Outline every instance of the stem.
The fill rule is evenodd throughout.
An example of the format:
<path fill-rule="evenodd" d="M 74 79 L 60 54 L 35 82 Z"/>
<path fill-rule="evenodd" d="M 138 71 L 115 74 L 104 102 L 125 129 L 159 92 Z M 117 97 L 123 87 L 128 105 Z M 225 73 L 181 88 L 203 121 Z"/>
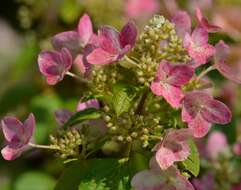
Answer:
<path fill-rule="evenodd" d="M 80 77 L 75 74 L 68 71 L 66 74 L 67 75 L 80 81 L 81 82 L 85 83 L 89 83 L 89 81 L 85 79 Z"/>
<path fill-rule="evenodd" d="M 147 97 L 148 91 L 145 90 L 140 101 L 136 111 L 135 113 L 137 114 L 141 114 L 142 112 L 143 107 L 146 99 Z"/>
<path fill-rule="evenodd" d="M 41 145 L 30 143 L 28 143 L 28 145 L 34 148 L 46 149 L 59 150 L 60 150 L 59 147 L 51 145 Z"/>
<path fill-rule="evenodd" d="M 129 63 L 139 68 L 141 67 L 133 60 L 127 56 L 124 56 L 124 59 Z"/>
<path fill-rule="evenodd" d="M 216 68 L 212 65 L 213 66 L 209 66 L 205 71 L 204 69 L 196 79 L 196 81 L 198 81 L 208 73 Z"/>

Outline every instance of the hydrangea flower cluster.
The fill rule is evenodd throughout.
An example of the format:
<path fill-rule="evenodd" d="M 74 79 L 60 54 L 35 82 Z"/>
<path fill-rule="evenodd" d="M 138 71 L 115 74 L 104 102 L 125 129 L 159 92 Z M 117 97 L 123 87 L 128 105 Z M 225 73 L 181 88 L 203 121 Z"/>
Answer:
<path fill-rule="evenodd" d="M 69 31 L 60 33 L 54 36 L 52 40 L 53 50 L 43 51 L 39 54 L 38 61 L 39 69 L 49 85 L 54 85 L 63 80 L 66 74 L 73 77 L 88 87 L 75 111 L 62 109 L 55 112 L 56 121 L 60 126 L 60 132 L 50 136 L 51 145 L 37 145 L 30 142 L 35 124 L 33 113 L 23 124 L 15 118 L 7 117 L 2 120 L 2 127 L 7 145 L 2 151 L 3 157 L 8 160 L 16 159 L 28 145 L 38 148 L 46 148 L 54 150 L 58 156 L 64 159 L 87 159 L 96 155 L 117 153 L 120 158 L 130 158 L 135 151 L 141 152 L 150 158 L 150 169 L 136 173 L 131 182 L 134 189 L 139 190 L 163 189 L 170 190 L 195 189 L 187 179 L 195 172 L 190 169 L 186 161 L 192 157 L 195 151 L 193 139 L 204 137 L 213 124 L 227 124 L 231 121 L 232 115 L 228 107 L 223 103 L 215 99 L 209 90 L 212 86 L 210 80 L 206 78 L 207 73 L 215 69 L 230 80 L 240 83 L 240 79 L 225 61 L 228 54 L 228 45 L 221 41 L 215 46 L 208 43 L 208 33 L 220 31 L 220 27 L 211 24 L 202 14 L 201 10 L 197 7 L 196 14 L 197 27 L 192 28 L 191 19 L 187 12 L 179 11 L 169 20 L 156 14 L 138 35 L 136 24 L 131 21 L 124 25 L 120 32 L 111 26 L 102 26 L 95 35 L 90 17 L 86 14 L 81 17 L 76 31 Z M 82 75 L 72 74 L 73 66 L 79 70 Z M 138 14 L 131 10 L 133 5 L 127 8 L 131 13 Z M 153 9 L 153 7 L 144 7 L 142 8 Z"/>

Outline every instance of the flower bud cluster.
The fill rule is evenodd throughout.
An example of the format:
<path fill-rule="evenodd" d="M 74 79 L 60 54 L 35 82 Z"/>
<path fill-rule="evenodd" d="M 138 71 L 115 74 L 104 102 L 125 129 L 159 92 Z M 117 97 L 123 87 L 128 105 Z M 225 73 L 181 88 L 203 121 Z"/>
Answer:
<path fill-rule="evenodd" d="M 148 86 L 151 81 L 153 81 L 157 68 L 157 66 L 161 60 L 165 60 L 173 62 L 181 62 L 185 63 L 190 59 L 187 53 L 182 44 L 182 40 L 176 33 L 175 29 L 175 25 L 162 16 L 156 15 L 149 21 L 149 24 L 145 26 L 143 33 L 140 36 L 132 53 L 135 58 L 139 57 L 138 58 L 138 64 L 139 66 L 137 70 L 138 81 Z"/>
<path fill-rule="evenodd" d="M 81 145 L 83 141 L 83 137 L 78 130 L 73 128 L 64 132 L 64 134 L 57 136 L 50 136 L 50 140 L 51 144 L 59 149 L 57 152 L 57 156 L 62 158 L 65 159 L 69 157 L 73 157 L 78 155 L 79 153 L 80 145 Z"/>
<path fill-rule="evenodd" d="M 110 66 L 103 67 L 95 66 L 95 67 L 92 72 L 92 84 L 95 88 L 95 90 L 99 93 L 107 92 L 109 91 L 108 87 L 113 86 L 113 84 L 115 84 L 118 79 L 118 73 L 115 67 L 117 66 L 108 65 Z"/>

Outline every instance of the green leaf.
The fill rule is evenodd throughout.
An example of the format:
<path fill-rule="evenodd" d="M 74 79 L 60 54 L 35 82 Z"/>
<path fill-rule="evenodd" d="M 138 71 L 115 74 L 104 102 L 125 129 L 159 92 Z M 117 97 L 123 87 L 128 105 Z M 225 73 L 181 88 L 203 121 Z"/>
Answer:
<path fill-rule="evenodd" d="M 188 159 L 182 162 L 182 163 L 185 168 L 185 170 L 189 171 L 191 173 L 196 177 L 198 176 L 200 169 L 200 159 L 198 150 L 193 140 L 189 140 L 190 155 L 189 155 Z"/>
<path fill-rule="evenodd" d="M 81 190 L 79 189 L 87 190 L 92 188 L 90 187 L 96 187 L 91 189 L 106 190 L 130 190 L 131 188 L 130 184 L 130 180 L 136 172 L 135 168 L 134 170 L 135 165 L 132 161 L 121 164 L 118 161 L 118 159 L 111 159 L 107 158 L 105 159 L 94 159 L 83 161 L 77 161 L 69 163 L 68 167 L 64 171 L 57 184 L 54 190 L 65 190 L 69 189 L 74 190 Z"/>
<path fill-rule="evenodd" d="M 113 88 L 113 98 L 112 100 L 113 106 L 117 115 L 118 116 L 119 116 L 123 113 L 128 111 L 132 104 L 132 102 L 136 95 L 135 89 L 125 84 L 121 83 L 117 83 Z"/>
<path fill-rule="evenodd" d="M 29 172 L 21 175 L 17 180 L 14 185 L 15 188 L 13 189 L 18 190 L 53 190 L 55 184 L 55 180 L 50 176 L 46 174 L 38 172 Z"/>
<path fill-rule="evenodd" d="M 63 125 L 63 128 L 68 128 L 66 127 L 71 126 L 75 124 L 80 123 L 84 121 L 93 119 L 97 119 L 101 116 L 101 112 L 98 110 L 93 108 L 89 108 L 84 110 L 83 110 L 76 113 Z"/>
<path fill-rule="evenodd" d="M 79 186 L 79 190 L 110 190 L 107 186 L 106 188 L 106 184 L 103 182 L 102 181 L 98 182 L 94 181 L 96 180 L 91 180 L 87 182 L 81 182 Z"/>

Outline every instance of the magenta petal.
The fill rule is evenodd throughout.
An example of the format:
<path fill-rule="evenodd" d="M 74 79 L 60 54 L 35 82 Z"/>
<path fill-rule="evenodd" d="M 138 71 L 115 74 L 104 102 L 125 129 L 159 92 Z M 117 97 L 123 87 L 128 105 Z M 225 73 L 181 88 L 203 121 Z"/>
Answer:
<path fill-rule="evenodd" d="M 202 13 L 200 9 L 201 8 L 196 8 L 196 16 L 199 23 L 203 28 L 209 32 L 218 32 L 221 28 L 218 26 L 213 25 L 209 23 L 207 19 L 205 17 L 204 18 Z"/>
<path fill-rule="evenodd" d="M 130 47 L 133 47 L 136 41 L 137 33 L 137 29 L 136 25 L 132 22 L 128 22 L 122 29 L 120 33 L 120 37 L 119 35 L 121 47 L 123 48 L 128 45 L 130 45 Z"/>
<path fill-rule="evenodd" d="M 72 53 L 74 56 L 80 49 L 80 37 L 78 33 L 74 31 L 67 31 L 69 32 L 64 32 L 57 34 L 53 37 L 52 42 L 53 45 L 56 50 L 60 50 L 65 47 L 66 48 L 68 48 Z"/>
<path fill-rule="evenodd" d="M 191 31 L 191 19 L 187 12 L 185 11 L 179 11 L 173 16 L 171 21 L 175 24 L 176 31 L 178 36 L 182 37 L 182 38 L 184 37 L 186 33 L 190 33 Z"/>
<path fill-rule="evenodd" d="M 206 103 L 205 107 L 202 108 L 201 113 L 202 117 L 206 120 L 211 123 L 223 124 L 227 124 L 227 123 L 231 122 L 232 115 L 230 109 L 223 103 L 219 101 L 215 100 L 208 100 Z"/>
<path fill-rule="evenodd" d="M 169 76 L 167 80 L 168 83 L 175 86 L 180 87 L 185 84 L 191 79 L 194 74 L 194 69 L 193 69 L 190 67 L 186 65 L 176 65 L 176 67 L 175 65 L 171 71 L 171 73 L 169 73 Z"/>
<path fill-rule="evenodd" d="M 20 140 L 22 135 L 24 135 L 24 132 L 23 125 L 17 118 L 13 117 L 4 117 L 1 122 L 3 132 L 5 139 L 9 142 L 11 142 L 14 138 L 18 138 Z"/>
<path fill-rule="evenodd" d="M 85 102 L 79 102 L 77 107 L 77 111 L 81 111 L 86 109 L 89 108 L 94 108 L 99 109 L 100 106 L 98 100 L 96 99 L 93 99 L 89 100 Z"/>
<path fill-rule="evenodd" d="M 200 27 L 198 27 L 193 30 L 195 31 L 193 31 L 191 36 L 194 43 L 200 46 L 201 45 L 207 44 L 208 42 L 208 32 L 204 29 Z"/>
<path fill-rule="evenodd" d="M 212 100 L 212 97 L 210 95 L 200 91 L 193 91 L 195 92 L 190 92 L 186 94 L 183 100 L 183 105 L 185 109 L 185 110 L 189 115 L 191 118 L 195 118 L 196 116 L 206 104 L 209 100 Z M 187 116 L 185 113 L 184 114 Z"/>
<path fill-rule="evenodd" d="M 62 47 L 60 56 L 61 62 L 61 63 L 63 66 L 65 72 L 68 72 L 66 71 L 70 70 L 71 67 L 73 63 L 72 59 L 72 55 L 71 54 L 67 48 L 63 48 Z"/>
<path fill-rule="evenodd" d="M 119 36 L 119 32 L 114 28 L 106 26 L 103 26 L 99 31 L 99 35 L 98 33 L 99 39 L 100 47 L 107 52 L 111 54 L 118 54 L 121 50 L 121 48 Z"/>
<path fill-rule="evenodd" d="M 73 114 L 74 113 L 66 109 L 61 109 L 56 111 L 55 112 L 55 118 L 58 124 L 61 125 L 65 124 L 68 120 Z"/>
<path fill-rule="evenodd" d="M 85 47 L 89 42 L 93 34 L 92 22 L 91 21 L 90 17 L 86 14 L 84 14 L 80 19 L 78 26 L 78 31 L 81 42 L 82 47 Z"/>
<path fill-rule="evenodd" d="M 13 160 L 14 160 L 20 156 L 23 151 L 23 149 L 21 148 L 16 148 L 12 147 L 9 145 L 8 145 L 2 149 L 1 152 L 2 155 L 5 160 L 10 160 L 8 161 Z"/>
<path fill-rule="evenodd" d="M 34 115 L 31 113 L 25 121 L 23 125 L 24 129 L 24 137 L 26 141 L 25 143 L 27 144 L 30 140 L 33 135 L 33 134 L 35 127 L 36 123 Z"/>
<path fill-rule="evenodd" d="M 192 121 L 188 123 L 188 126 L 192 132 L 194 137 L 199 138 L 201 138 L 205 136 L 208 132 L 211 126 L 211 124 L 204 119 L 203 118 L 201 115 L 202 114 L 198 114 Z"/>
<path fill-rule="evenodd" d="M 118 56 L 118 55 L 111 54 L 100 48 L 98 48 L 94 50 L 87 56 L 87 60 L 90 64 L 103 65 L 112 63 L 117 60 Z"/>

